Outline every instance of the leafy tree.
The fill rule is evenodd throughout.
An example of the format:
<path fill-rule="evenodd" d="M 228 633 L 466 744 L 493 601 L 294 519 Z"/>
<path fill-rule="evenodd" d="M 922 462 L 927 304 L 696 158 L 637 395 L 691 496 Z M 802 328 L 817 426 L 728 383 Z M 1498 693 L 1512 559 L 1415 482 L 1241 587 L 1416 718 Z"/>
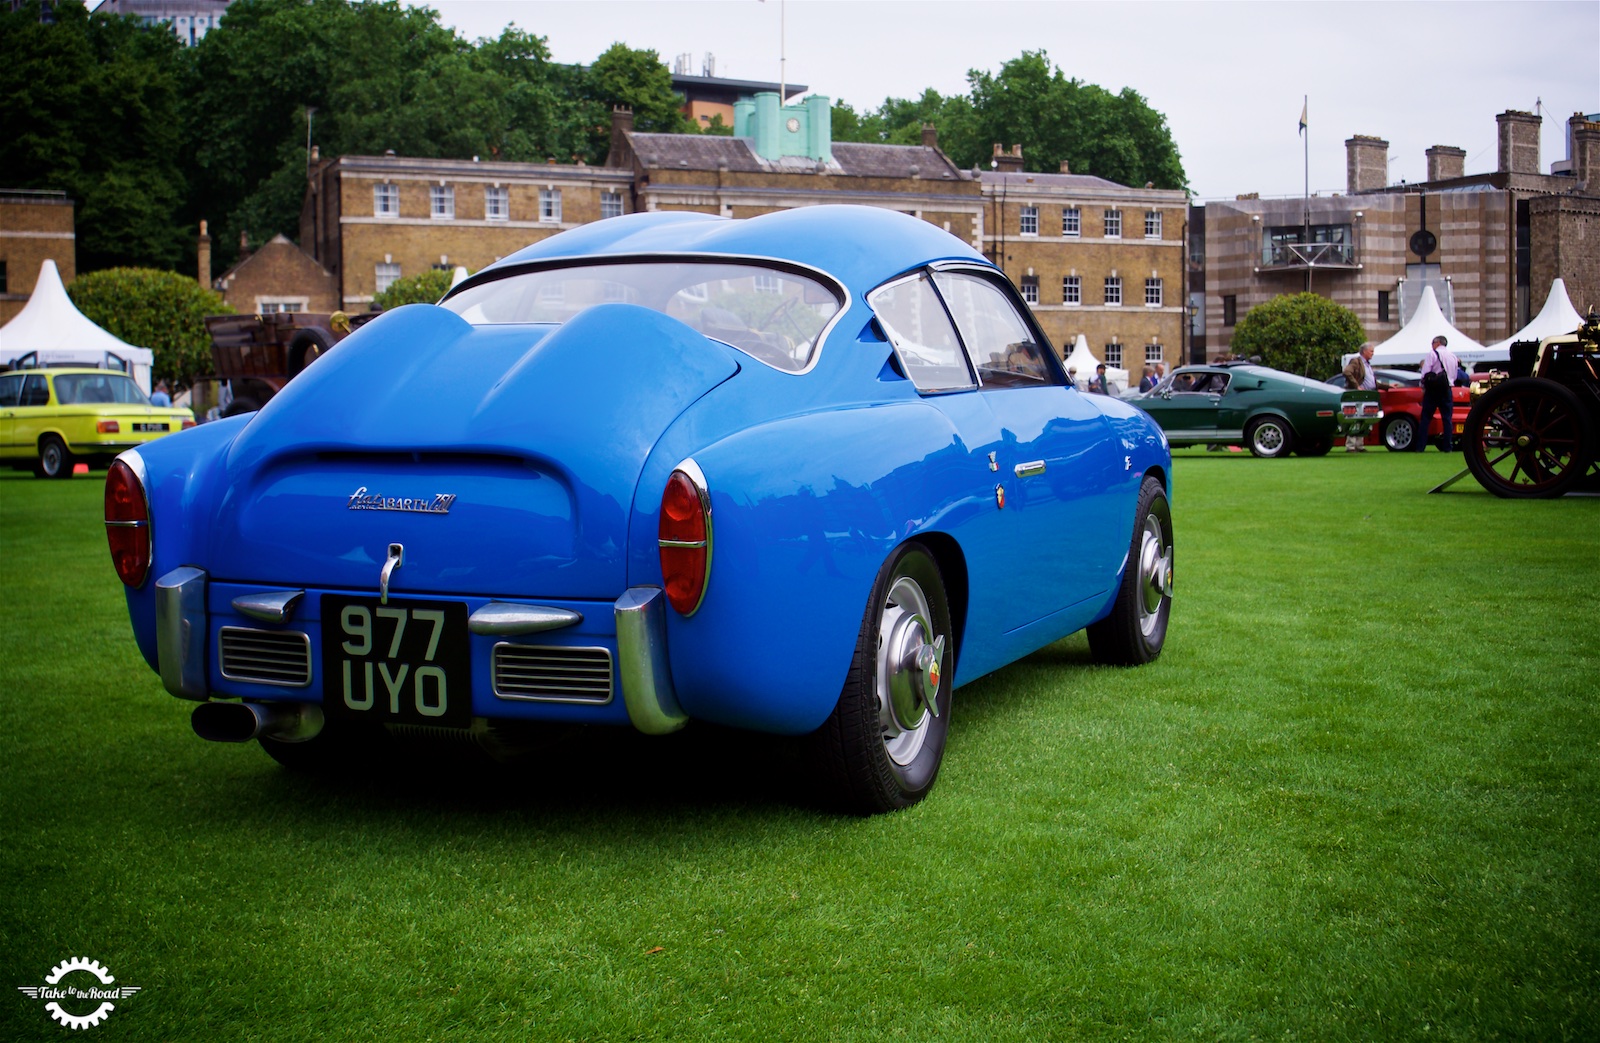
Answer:
<path fill-rule="evenodd" d="M 1316 379 L 1322 379 L 1338 370 L 1341 357 L 1358 350 L 1365 339 L 1364 330 L 1353 312 L 1342 305 L 1313 293 L 1304 292 L 1276 297 L 1253 308 L 1239 320 L 1231 340 L 1232 352 L 1245 357 L 1259 356 L 1265 365 Z"/>
<path fill-rule="evenodd" d="M 129 343 L 150 348 L 154 353 L 153 377 L 178 388 L 191 386 L 195 378 L 212 370 L 211 339 L 202 321 L 206 315 L 234 312 L 215 291 L 200 286 L 195 279 L 171 272 L 142 268 L 113 268 L 82 275 L 69 287 L 69 295 L 82 314 Z"/>
<path fill-rule="evenodd" d="M 439 269 L 431 269 L 420 273 L 395 280 L 388 288 L 374 297 L 373 305 L 386 310 L 413 303 L 436 303 L 450 287 L 453 272 Z"/>

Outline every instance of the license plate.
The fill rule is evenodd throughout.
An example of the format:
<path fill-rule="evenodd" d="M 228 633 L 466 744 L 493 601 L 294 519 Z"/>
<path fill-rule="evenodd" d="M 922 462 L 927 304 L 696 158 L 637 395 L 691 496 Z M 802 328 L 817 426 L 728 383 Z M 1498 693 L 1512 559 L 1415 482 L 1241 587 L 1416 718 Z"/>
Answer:
<path fill-rule="evenodd" d="M 335 718 L 465 728 L 471 725 L 471 671 L 466 606 L 460 603 L 392 599 L 385 605 L 375 598 L 323 595 L 322 602 L 322 635 L 324 679 L 324 714 Z"/>
<path fill-rule="evenodd" d="M 163 432 L 168 430 L 168 423 L 144 422 L 135 422 L 133 425 L 135 431 L 140 433 Z"/>

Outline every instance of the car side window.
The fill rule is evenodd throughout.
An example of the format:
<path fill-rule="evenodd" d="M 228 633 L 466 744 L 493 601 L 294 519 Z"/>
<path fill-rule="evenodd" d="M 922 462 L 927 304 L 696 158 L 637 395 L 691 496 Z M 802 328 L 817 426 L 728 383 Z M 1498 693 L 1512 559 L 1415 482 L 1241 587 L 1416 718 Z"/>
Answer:
<path fill-rule="evenodd" d="M 40 374 L 29 374 L 25 379 L 19 402 L 19 406 L 44 406 L 49 404 L 49 393 L 45 377 Z"/>
<path fill-rule="evenodd" d="M 14 407 L 19 404 L 23 379 L 22 374 L 0 375 L 0 407 Z"/>
<path fill-rule="evenodd" d="M 869 295 L 869 302 L 892 345 L 907 376 L 919 391 L 930 392 L 964 390 L 976 387 L 977 381 L 970 368 L 951 320 L 926 273 L 918 274 L 883 286 Z"/>
<path fill-rule="evenodd" d="M 1010 299 L 1001 288 L 986 278 L 967 272 L 940 271 L 935 274 L 934 280 L 951 313 L 985 387 L 1025 387 L 1046 385 L 1053 382 L 1053 372 L 1044 359 L 1045 348 L 1037 341 L 1030 325 L 1018 312 Z"/>

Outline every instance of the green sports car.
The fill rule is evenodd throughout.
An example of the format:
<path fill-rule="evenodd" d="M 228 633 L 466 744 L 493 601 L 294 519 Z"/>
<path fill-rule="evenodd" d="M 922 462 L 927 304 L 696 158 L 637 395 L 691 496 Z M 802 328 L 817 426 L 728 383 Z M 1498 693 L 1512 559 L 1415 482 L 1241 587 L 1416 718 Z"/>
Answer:
<path fill-rule="evenodd" d="M 1147 392 L 1130 391 L 1121 397 L 1151 414 L 1166 434 L 1170 445 L 1175 448 L 1199 444 L 1243 444 L 1256 456 L 1272 458 L 1295 452 L 1305 456 L 1327 455 L 1339 430 L 1341 389 L 1307 378 L 1247 362 L 1180 367 Z"/>

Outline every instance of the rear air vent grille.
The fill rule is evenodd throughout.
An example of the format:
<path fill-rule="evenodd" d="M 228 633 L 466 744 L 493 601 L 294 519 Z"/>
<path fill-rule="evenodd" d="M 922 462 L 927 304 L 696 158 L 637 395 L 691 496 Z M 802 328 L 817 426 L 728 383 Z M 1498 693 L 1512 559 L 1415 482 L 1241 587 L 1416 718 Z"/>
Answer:
<path fill-rule="evenodd" d="M 493 683 L 496 696 L 505 699 L 596 704 L 608 703 L 612 697 L 612 664 L 610 651 L 605 648 L 538 646 L 502 643 L 495 645 L 493 659 Z"/>
<path fill-rule="evenodd" d="M 235 627 L 222 627 L 219 639 L 222 675 L 227 679 L 282 686 L 307 687 L 311 680 L 310 642 L 306 634 L 295 631 L 274 631 Z"/>

